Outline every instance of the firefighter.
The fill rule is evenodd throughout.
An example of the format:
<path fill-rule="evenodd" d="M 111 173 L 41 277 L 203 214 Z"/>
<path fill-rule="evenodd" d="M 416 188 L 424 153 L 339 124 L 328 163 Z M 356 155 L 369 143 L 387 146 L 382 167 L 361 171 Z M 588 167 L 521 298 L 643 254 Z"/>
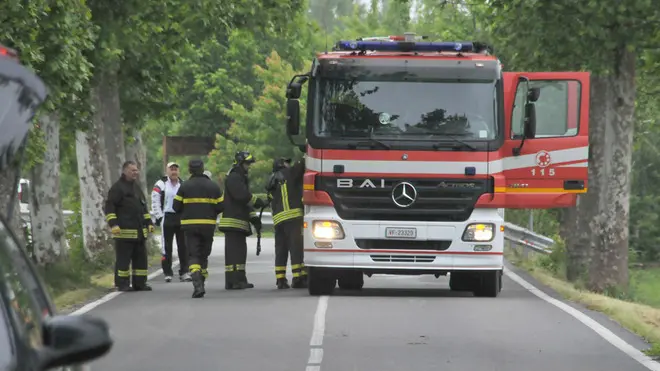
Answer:
<path fill-rule="evenodd" d="M 257 229 L 261 228 L 260 221 L 254 209 L 258 209 L 268 204 L 263 200 L 250 193 L 248 178 L 248 167 L 255 162 L 254 158 L 247 150 L 235 153 L 234 164 L 227 174 L 225 181 L 224 211 L 219 223 L 219 230 L 225 233 L 225 286 L 226 290 L 251 288 L 255 286 L 247 281 L 245 268 L 247 257 L 247 244 L 246 237 L 252 234 L 251 222 Z"/>
<path fill-rule="evenodd" d="M 127 161 L 123 164 L 121 178 L 111 186 L 105 205 L 105 215 L 115 241 L 116 261 L 116 283 L 118 291 L 151 291 L 152 287 L 147 284 L 148 266 L 146 238 L 154 229 L 151 218 L 147 208 L 146 198 L 137 182 L 139 171 L 136 163 L 132 161 Z M 132 275 L 128 268 L 132 264 Z"/>
<path fill-rule="evenodd" d="M 161 226 L 161 263 L 166 282 L 171 282 L 173 274 L 172 265 L 172 259 L 173 241 L 176 236 L 177 247 L 179 260 L 179 280 L 182 282 L 192 280 L 188 271 L 188 252 L 186 248 L 183 230 L 181 229 L 180 218 L 180 214 L 175 213 L 173 206 L 173 201 L 183 181 L 179 178 L 179 165 L 174 162 L 167 163 L 167 175 L 158 180 L 154 186 L 151 194 L 152 206 L 152 215 L 155 217 L 157 226 Z"/>
<path fill-rule="evenodd" d="M 221 190 L 217 184 L 204 175 L 204 163 L 198 159 L 189 161 L 189 169 L 191 176 L 180 188 L 174 199 L 173 206 L 174 210 L 181 215 L 181 224 L 184 231 L 187 247 L 189 251 L 189 265 L 193 286 L 192 298 L 202 298 L 205 294 L 205 281 L 208 277 L 208 258 L 211 252 L 218 214 L 222 212 L 223 199 Z"/>
<path fill-rule="evenodd" d="M 269 197 L 273 214 L 273 222 L 275 229 L 275 265 L 276 285 L 278 289 L 288 289 L 289 285 L 286 276 L 286 271 L 288 255 L 291 254 L 291 269 L 293 278 L 292 283 L 293 288 L 307 288 L 306 276 L 307 277 L 303 262 L 303 238 L 302 234 L 303 220 L 303 208 L 302 201 L 303 179 L 305 168 L 304 162 L 300 161 L 292 166 L 292 160 L 288 158 L 274 159 L 273 168 L 273 173 L 266 189 Z"/>

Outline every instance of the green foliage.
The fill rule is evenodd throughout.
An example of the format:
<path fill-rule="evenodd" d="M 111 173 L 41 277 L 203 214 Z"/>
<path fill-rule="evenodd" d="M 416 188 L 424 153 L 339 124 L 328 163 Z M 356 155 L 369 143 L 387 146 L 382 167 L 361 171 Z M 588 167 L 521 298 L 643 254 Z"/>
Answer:
<path fill-rule="evenodd" d="M 300 152 L 295 148 L 291 146 L 285 132 L 285 111 L 286 103 L 285 92 L 287 84 L 291 77 L 301 71 L 294 71 L 291 65 L 281 59 L 277 52 L 273 51 L 266 61 L 266 67 L 254 66 L 255 73 L 264 83 L 263 91 L 256 99 L 251 109 L 237 103 L 232 104 L 231 108 L 224 111 L 227 116 L 231 118 L 232 124 L 227 132 L 227 137 L 238 139 L 238 144 L 221 136 L 217 135 L 216 150 L 210 154 L 211 164 L 211 171 L 215 173 L 226 173 L 233 162 L 233 154 L 239 150 L 250 150 L 258 161 L 251 168 L 250 173 L 253 189 L 261 189 L 265 186 L 272 167 L 272 160 L 279 156 L 293 157 L 300 156 Z M 305 117 L 304 109 L 306 92 L 302 93 L 301 100 L 301 117 Z M 309 70 L 311 63 L 307 63 L 303 71 Z"/>

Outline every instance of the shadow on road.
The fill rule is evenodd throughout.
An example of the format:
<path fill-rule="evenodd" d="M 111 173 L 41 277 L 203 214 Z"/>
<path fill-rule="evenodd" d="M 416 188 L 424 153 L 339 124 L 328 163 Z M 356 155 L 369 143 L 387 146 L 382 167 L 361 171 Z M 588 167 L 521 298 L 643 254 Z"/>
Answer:
<path fill-rule="evenodd" d="M 365 289 L 355 291 L 353 290 L 334 289 L 333 296 L 358 297 L 449 297 L 453 298 L 458 297 L 473 297 L 472 292 L 458 292 L 447 289 L 411 288 L 363 288 Z"/>

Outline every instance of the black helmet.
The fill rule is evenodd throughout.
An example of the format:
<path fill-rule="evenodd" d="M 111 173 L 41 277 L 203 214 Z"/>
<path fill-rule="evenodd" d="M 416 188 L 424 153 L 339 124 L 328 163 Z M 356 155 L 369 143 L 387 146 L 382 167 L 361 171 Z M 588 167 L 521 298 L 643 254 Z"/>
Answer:
<path fill-rule="evenodd" d="M 285 168 L 285 164 L 290 164 L 292 160 L 290 158 L 281 157 L 276 159 L 273 162 L 273 172 L 276 172 L 284 168 Z"/>
<path fill-rule="evenodd" d="M 191 159 L 188 164 L 189 170 L 190 173 L 193 174 L 198 175 L 203 173 L 204 169 L 204 164 L 202 160 L 200 159 Z"/>
<path fill-rule="evenodd" d="M 246 151 L 239 151 L 235 153 L 235 158 L 234 163 L 236 164 L 249 163 L 253 163 L 256 161 L 250 152 Z"/>

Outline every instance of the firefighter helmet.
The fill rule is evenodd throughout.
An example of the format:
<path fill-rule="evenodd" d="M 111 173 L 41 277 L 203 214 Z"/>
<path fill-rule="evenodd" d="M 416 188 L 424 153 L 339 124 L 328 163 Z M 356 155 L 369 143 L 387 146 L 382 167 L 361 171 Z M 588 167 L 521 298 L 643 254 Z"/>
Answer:
<path fill-rule="evenodd" d="M 237 151 L 235 155 L 234 163 L 236 164 L 249 163 L 253 163 L 256 161 L 251 153 L 247 151 Z"/>

